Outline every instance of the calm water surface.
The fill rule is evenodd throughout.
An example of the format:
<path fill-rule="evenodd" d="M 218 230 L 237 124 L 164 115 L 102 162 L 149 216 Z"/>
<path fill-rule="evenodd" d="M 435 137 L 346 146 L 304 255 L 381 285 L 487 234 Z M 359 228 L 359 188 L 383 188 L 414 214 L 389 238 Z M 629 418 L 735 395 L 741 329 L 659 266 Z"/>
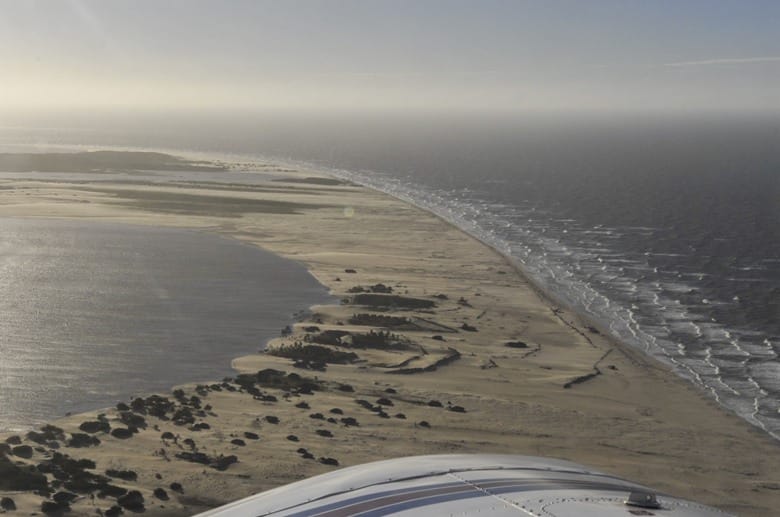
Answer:
<path fill-rule="evenodd" d="M 134 395 L 168 389 L 175 384 L 190 381 L 213 380 L 230 374 L 230 359 L 257 350 L 291 320 L 294 313 L 327 300 L 326 290 L 299 264 L 239 242 L 194 231 L 76 221 L 0 218 L 0 429 L 18 429 L 73 411 L 99 408 Z"/>

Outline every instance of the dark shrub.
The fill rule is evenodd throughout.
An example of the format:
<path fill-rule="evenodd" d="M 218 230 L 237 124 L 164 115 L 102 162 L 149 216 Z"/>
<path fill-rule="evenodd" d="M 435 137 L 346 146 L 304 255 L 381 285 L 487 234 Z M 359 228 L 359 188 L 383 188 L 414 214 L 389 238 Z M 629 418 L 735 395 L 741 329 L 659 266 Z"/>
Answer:
<path fill-rule="evenodd" d="M 53 501 L 46 500 L 41 503 L 41 511 L 45 514 L 49 515 L 54 514 L 59 514 L 69 509 L 69 505 L 61 505 Z"/>
<path fill-rule="evenodd" d="M 127 439 L 132 437 L 133 433 L 129 428 L 114 428 L 110 434 L 114 437 L 120 439 Z"/>
<path fill-rule="evenodd" d="M 137 473 L 132 470 L 125 470 L 109 469 L 104 472 L 110 477 L 115 478 L 122 479 L 128 481 L 137 481 Z"/>
<path fill-rule="evenodd" d="M 128 509 L 132 511 L 142 511 L 144 508 L 144 497 L 140 492 L 136 490 L 132 490 L 117 499 L 118 505 L 124 508 Z"/>
<path fill-rule="evenodd" d="M 123 511 L 121 507 L 117 505 L 114 505 L 105 511 L 105 516 L 108 517 L 117 517 L 122 514 L 123 514 Z"/>
<path fill-rule="evenodd" d="M 85 421 L 80 424 L 79 428 L 82 432 L 93 434 L 99 432 L 110 432 L 110 426 L 108 422 L 104 421 Z"/>
<path fill-rule="evenodd" d="M 73 433 L 69 441 L 65 444 L 69 447 L 77 448 L 95 446 L 99 445 L 102 442 L 96 437 L 88 434 L 82 433 Z"/>
<path fill-rule="evenodd" d="M 70 503 L 78 497 L 75 493 L 65 491 L 61 491 L 56 493 L 51 497 L 56 502 L 61 505 L 68 504 Z"/>
<path fill-rule="evenodd" d="M 416 328 L 418 327 L 407 318 L 397 316 L 387 316 L 383 314 L 377 314 L 361 313 L 359 314 L 353 314 L 351 318 L 347 321 L 351 325 L 360 325 L 368 327 L 379 327 L 392 328 L 403 327 Z"/>
<path fill-rule="evenodd" d="M 354 295 L 351 300 L 353 304 L 375 307 L 380 307 L 408 309 L 427 309 L 435 307 L 435 303 L 430 300 L 394 295 L 367 293 L 363 293 Z"/>
<path fill-rule="evenodd" d="M 505 346 L 511 348 L 522 348 L 520 349 L 528 348 L 528 346 L 525 342 L 519 341 L 512 341 L 505 343 Z"/>
<path fill-rule="evenodd" d="M 358 356 L 351 352 L 346 352 L 335 350 L 322 346 L 309 344 L 305 345 L 299 342 L 290 345 L 286 345 L 267 351 L 271 355 L 293 359 L 300 362 L 304 365 L 339 364 L 348 364 L 357 360 Z"/>
<path fill-rule="evenodd" d="M 343 337 L 350 335 L 350 333 L 346 331 L 336 330 L 326 330 L 316 334 L 305 336 L 305 341 L 326 345 L 337 346 L 341 346 Z"/>
<path fill-rule="evenodd" d="M 5 456 L 0 455 L 0 490 L 9 491 L 31 491 L 45 489 L 47 486 L 47 479 L 45 475 L 31 466 L 22 466 L 14 464 L 10 459 Z"/>
<path fill-rule="evenodd" d="M 27 459 L 31 458 L 33 454 L 33 450 L 31 446 L 27 445 L 19 445 L 12 448 L 12 453 L 16 456 Z"/>

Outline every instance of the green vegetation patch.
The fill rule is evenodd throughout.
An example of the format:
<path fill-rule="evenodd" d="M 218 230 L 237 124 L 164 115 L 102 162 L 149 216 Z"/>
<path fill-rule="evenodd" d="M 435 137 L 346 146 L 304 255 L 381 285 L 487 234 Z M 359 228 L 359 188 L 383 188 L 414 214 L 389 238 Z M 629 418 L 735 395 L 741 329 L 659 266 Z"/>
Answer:
<path fill-rule="evenodd" d="M 408 318 L 378 314 L 364 313 L 358 313 L 349 318 L 348 323 L 352 325 L 367 326 L 390 328 L 402 328 L 408 330 L 414 330 L 420 328 Z"/>
<path fill-rule="evenodd" d="M 256 374 L 240 374 L 235 379 L 235 383 L 251 393 L 253 387 L 258 386 L 269 388 L 273 388 L 298 393 L 310 393 L 314 391 L 318 391 L 322 389 L 322 382 L 294 373 L 288 373 L 270 368 L 258 371 Z"/>
<path fill-rule="evenodd" d="M 393 291 L 392 287 L 379 283 L 371 286 L 354 286 L 347 291 L 350 293 L 380 293 L 389 294 Z"/>
<path fill-rule="evenodd" d="M 377 332 L 372 330 L 368 333 L 362 334 L 353 334 L 351 337 L 351 346 L 355 348 L 388 350 L 406 350 L 411 348 L 411 342 L 402 336 L 386 331 L 379 331 Z"/>
<path fill-rule="evenodd" d="M 374 307 L 400 308 L 405 309 L 427 309 L 435 307 L 435 303 L 430 300 L 394 295 L 367 293 L 357 294 L 350 299 L 352 304 Z"/>
<path fill-rule="evenodd" d="M 354 362 L 359 359 L 355 353 L 336 350 L 323 346 L 310 344 L 304 344 L 300 342 L 295 342 L 294 344 L 281 346 L 267 351 L 271 355 L 288 358 L 295 360 L 297 366 L 315 369 L 322 369 L 325 364 L 348 364 Z"/>
<path fill-rule="evenodd" d="M 305 336 L 304 341 L 348 348 L 363 349 L 392 350 L 407 350 L 413 347 L 413 343 L 403 336 L 386 331 L 371 331 L 367 333 L 351 333 L 346 331 L 330 330 L 319 333 Z"/>
<path fill-rule="evenodd" d="M 0 455 L 0 490 L 9 491 L 23 490 L 27 491 L 45 489 L 47 486 L 47 480 L 46 476 L 39 472 L 32 466 L 22 466 L 14 464 L 11 460 L 4 455 Z"/>
<path fill-rule="evenodd" d="M 314 334 L 307 334 L 304 338 L 305 341 L 310 342 L 327 345 L 338 346 L 343 346 L 342 338 L 350 335 L 351 332 L 339 330 L 327 330 Z"/>

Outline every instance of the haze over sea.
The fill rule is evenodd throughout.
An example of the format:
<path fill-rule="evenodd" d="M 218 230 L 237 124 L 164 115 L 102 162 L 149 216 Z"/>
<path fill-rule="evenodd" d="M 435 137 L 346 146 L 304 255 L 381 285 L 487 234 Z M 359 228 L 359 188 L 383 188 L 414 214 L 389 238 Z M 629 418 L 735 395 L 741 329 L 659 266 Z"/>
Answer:
<path fill-rule="evenodd" d="M 515 259 L 546 292 L 592 317 L 614 335 L 671 365 L 680 375 L 701 386 L 720 403 L 778 438 L 780 433 L 780 117 L 765 115 L 622 115 L 618 116 L 466 115 L 399 116 L 274 115 L 188 116 L 100 119 L 29 121 L 0 129 L 0 147 L 9 150 L 49 149 L 56 145 L 95 147 L 121 146 L 188 151 L 299 162 L 385 191 L 435 212 Z"/>

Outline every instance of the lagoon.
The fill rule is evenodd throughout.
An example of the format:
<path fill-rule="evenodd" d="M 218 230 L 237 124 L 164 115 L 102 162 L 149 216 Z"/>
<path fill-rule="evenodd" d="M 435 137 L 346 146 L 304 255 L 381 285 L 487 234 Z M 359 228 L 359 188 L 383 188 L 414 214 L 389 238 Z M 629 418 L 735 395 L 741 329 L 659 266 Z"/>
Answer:
<path fill-rule="evenodd" d="M 299 264 L 249 245 L 207 233 L 187 230 L 67 220 L 0 218 L 0 426 L 0 430 L 20 430 L 62 415 L 111 405 L 133 395 L 166 390 L 179 383 L 212 380 L 231 374 L 230 361 L 237 356 L 258 351 L 302 310 L 328 299 L 327 291 Z"/>

